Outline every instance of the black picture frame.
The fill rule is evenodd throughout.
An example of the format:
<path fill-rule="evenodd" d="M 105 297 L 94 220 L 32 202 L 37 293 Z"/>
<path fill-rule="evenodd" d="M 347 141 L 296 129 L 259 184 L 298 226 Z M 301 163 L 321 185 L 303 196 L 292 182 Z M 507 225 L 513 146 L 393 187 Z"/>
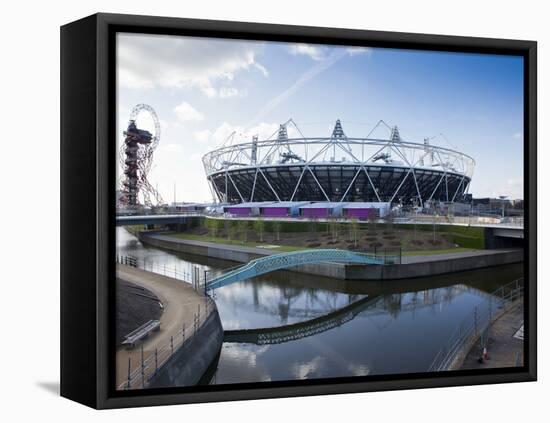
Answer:
<path fill-rule="evenodd" d="M 533 41 L 525 41 L 342 29 L 113 14 L 96 14 L 61 27 L 61 395 L 97 409 L 188 403 L 422 388 L 512 382 L 535 381 L 537 376 L 536 267 L 537 210 L 536 201 L 537 73 L 537 44 Z M 114 244 L 115 116 L 115 60 L 114 37 L 117 32 L 131 32 L 233 38 L 252 40 L 285 41 L 457 52 L 511 54 L 524 56 L 524 108 L 525 286 L 525 366 L 519 368 L 398 375 L 210 386 L 199 389 L 180 388 L 150 389 L 120 392 L 114 390 L 113 317 L 115 258 Z"/>

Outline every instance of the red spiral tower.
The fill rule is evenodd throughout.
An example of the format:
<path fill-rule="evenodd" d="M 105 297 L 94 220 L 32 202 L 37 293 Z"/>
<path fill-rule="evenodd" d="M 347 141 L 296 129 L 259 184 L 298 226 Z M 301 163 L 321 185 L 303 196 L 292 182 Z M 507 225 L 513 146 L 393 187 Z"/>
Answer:
<path fill-rule="evenodd" d="M 120 201 L 124 207 L 131 208 L 135 208 L 141 205 L 149 206 L 160 205 L 162 200 L 157 190 L 153 188 L 147 178 L 152 163 L 153 153 L 159 143 L 160 137 L 160 126 L 157 115 L 152 107 L 145 104 L 139 104 L 132 109 L 127 129 L 123 133 L 125 137 L 121 152 L 121 166 L 124 174 L 121 186 L 122 195 Z M 143 111 L 149 112 L 153 120 L 155 128 L 155 133 L 153 134 L 147 130 L 138 128 L 136 121 L 138 114 Z M 140 193 L 143 200 L 140 203 Z"/>

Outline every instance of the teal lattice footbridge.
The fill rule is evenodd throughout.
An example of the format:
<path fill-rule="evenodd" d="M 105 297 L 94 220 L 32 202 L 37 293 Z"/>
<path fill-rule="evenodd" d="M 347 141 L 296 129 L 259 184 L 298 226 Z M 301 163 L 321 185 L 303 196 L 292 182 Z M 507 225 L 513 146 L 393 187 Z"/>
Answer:
<path fill-rule="evenodd" d="M 397 262 L 399 256 L 387 255 L 378 255 L 371 253 L 363 253 L 337 249 L 312 249 L 271 255 L 253 260 L 244 265 L 217 276 L 213 276 L 206 284 L 207 289 L 215 289 L 239 281 L 251 278 L 274 271 L 293 267 L 301 265 L 328 262 L 355 263 L 369 265 L 379 265 Z"/>

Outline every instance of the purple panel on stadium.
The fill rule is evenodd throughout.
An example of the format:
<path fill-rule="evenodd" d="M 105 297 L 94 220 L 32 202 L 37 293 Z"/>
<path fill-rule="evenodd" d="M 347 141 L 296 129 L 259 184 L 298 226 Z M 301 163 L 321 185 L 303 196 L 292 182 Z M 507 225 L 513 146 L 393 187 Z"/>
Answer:
<path fill-rule="evenodd" d="M 358 209 L 352 208 L 354 209 L 345 209 L 345 213 L 346 217 L 351 218 L 355 218 L 361 220 L 365 220 L 376 217 L 376 212 L 377 210 L 373 208 L 356 208 Z"/>
<path fill-rule="evenodd" d="M 262 208 L 262 212 L 261 214 L 266 217 L 285 217 L 289 215 L 288 208 L 284 207 L 264 207 L 266 208 Z"/>
<path fill-rule="evenodd" d="M 329 209 L 327 208 L 306 208 L 302 209 L 302 214 L 304 217 L 315 218 L 323 218 L 328 216 L 329 214 Z"/>
<path fill-rule="evenodd" d="M 230 207 L 226 210 L 231 214 L 232 214 L 236 216 L 250 216 L 251 214 L 251 208 L 245 207 Z"/>

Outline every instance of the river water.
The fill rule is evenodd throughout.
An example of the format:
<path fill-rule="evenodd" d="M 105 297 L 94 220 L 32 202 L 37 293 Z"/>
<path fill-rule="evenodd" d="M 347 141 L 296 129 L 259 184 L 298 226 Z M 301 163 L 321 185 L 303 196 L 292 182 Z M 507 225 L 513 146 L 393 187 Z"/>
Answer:
<path fill-rule="evenodd" d="M 273 381 L 398 373 L 410 373 L 426 371 L 437 353 L 463 319 L 472 313 L 474 307 L 487 301 L 488 293 L 524 275 L 522 263 L 426 278 L 382 282 L 356 281 L 351 282 L 281 271 L 226 286 L 215 290 L 214 295 L 224 330 L 278 328 L 267 331 L 270 341 L 237 337 L 224 342 L 217 366 L 206 383 L 218 384 Z M 194 265 L 202 271 L 217 271 L 235 266 L 235 263 L 199 256 L 168 252 L 145 246 L 122 228 L 117 228 L 117 254 L 134 256 L 143 261 L 174 270 L 179 274 L 191 274 Z"/>

